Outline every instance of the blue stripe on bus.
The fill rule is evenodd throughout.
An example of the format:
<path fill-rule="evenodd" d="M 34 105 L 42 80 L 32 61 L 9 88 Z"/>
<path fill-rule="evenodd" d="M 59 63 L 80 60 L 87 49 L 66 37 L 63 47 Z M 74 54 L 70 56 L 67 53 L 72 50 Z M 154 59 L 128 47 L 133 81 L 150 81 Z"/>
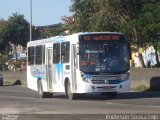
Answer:
<path fill-rule="evenodd" d="M 33 76 L 36 78 L 40 79 L 44 79 L 46 77 L 42 76 Z"/>
<path fill-rule="evenodd" d="M 60 80 L 60 76 L 62 73 L 62 80 L 63 78 L 63 64 L 56 64 L 55 67 L 56 65 L 56 70 L 58 73 L 58 77 Z"/>
<path fill-rule="evenodd" d="M 124 80 L 118 79 L 116 80 L 110 80 L 108 81 L 110 85 L 111 84 L 119 84 L 125 81 L 122 81 Z"/>

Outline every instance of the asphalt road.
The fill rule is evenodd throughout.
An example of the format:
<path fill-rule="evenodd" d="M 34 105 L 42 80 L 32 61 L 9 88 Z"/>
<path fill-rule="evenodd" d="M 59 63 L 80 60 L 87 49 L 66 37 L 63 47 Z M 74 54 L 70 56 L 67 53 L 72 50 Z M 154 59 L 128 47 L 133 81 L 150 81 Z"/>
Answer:
<path fill-rule="evenodd" d="M 36 92 L 29 89 L 24 86 L 0 86 L 0 119 L 5 120 L 6 120 L 6 118 L 17 120 L 53 120 L 67 120 L 65 119 L 72 120 L 83 120 L 81 119 L 88 120 L 110 120 L 112 119 L 108 117 L 108 115 L 115 114 L 135 115 L 136 114 L 140 115 L 141 114 L 145 115 L 149 115 L 149 119 L 155 118 L 155 115 L 153 118 L 152 114 L 157 114 L 156 119 L 160 119 L 160 92 L 146 92 L 142 93 L 134 92 L 122 94 L 119 94 L 117 98 L 115 99 L 109 99 L 106 97 L 95 94 L 91 95 L 88 95 L 84 98 L 79 98 L 76 100 L 69 101 L 71 100 L 66 99 L 64 95 L 58 93 L 54 94 L 52 98 L 47 98 L 43 99 L 39 98 L 37 93 Z M 131 120 L 131 116 L 127 116 L 130 117 Z"/>

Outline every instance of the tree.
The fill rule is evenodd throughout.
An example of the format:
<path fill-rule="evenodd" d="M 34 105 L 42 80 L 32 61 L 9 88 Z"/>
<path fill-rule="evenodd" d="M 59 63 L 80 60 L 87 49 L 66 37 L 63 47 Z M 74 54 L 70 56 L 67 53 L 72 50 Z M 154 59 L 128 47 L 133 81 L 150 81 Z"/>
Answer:
<path fill-rule="evenodd" d="M 18 15 L 17 13 L 13 13 L 15 14 L 11 14 L 13 15 L 9 17 L 8 22 L 7 28 L 8 32 L 9 43 L 10 43 L 14 45 L 14 50 L 16 57 L 16 61 L 17 59 L 17 49 L 16 49 L 18 45 L 21 45 L 24 49 L 27 45 L 28 40 L 29 42 L 29 23 L 25 20 L 23 15 Z"/>
<path fill-rule="evenodd" d="M 145 1 L 143 0 L 109 0 L 110 6 L 112 6 L 112 13 L 114 13 L 117 19 L 120 23 L 121 29 L 122 30 L 132 36 L 132 41 L 133 39 L 135 44 L 136 42 L 138 49 L 142 47 L 143 47 L 142 40 L 142 36 L 140 32 L 141 30 L 141 26 L 139 26 L 139 18 L 142 16 L 140 16 L 142 11 L 143 5 Z M 144 67 L 145 67 L 144 61 L 143 60 L 142 53 L 139 52 L 139 58 L 141 62 L 143 68 Z"/>
<path fill-rule="evenodd" d="M 158 45 L 157 42 L 156 38 L 160 38 L 158 36 L 155 38 L 154 38 L 158 33 L 159 35 L 160 23 L 159 25 L 160 18 L 158 14 L 158 13 L 160 10 L 160 1 L 156 0 L 115 0 L 110 0 L 110 4 L 113 8 L 113 11 L 117 17 L 117 20 L 120 21 L 120 26 L 121 30 L 133 37 L 132 38 L 133 42 L 137 44 L 138 50 L 140 47 L 144 47 L 147 45 L 152 45 L 156 48 L 154 49 L 158 48 L 154 45 Z M 145 67 L 141 52 L 140 54 L 139 52 L 139 58 L 143 67 Z M 158 56 L 157 59 L 158 60 Z M 158 61 L 156 62 L 158 63 Z"/>
<path fill-rule="evenodd" d="M 148 45 L 152 45 L 154 47 L 156 56 L 157 65 L 160 65 L 160 62 L 158 58 L 158 50 L 160 53 L 160 21 L 159 23 L 160 19 L 160 16 L 158 14 L 160 10 L 160 1 L 156 0 L 152 1 L 146 1 L 144 5 L 143 4 L 143 9 L 140 20 L 139 19 L 140 23 L 139 21 L 140 26 L 142 26 L 142 28 L 141 32 L 143 36 L 143 37 L 148 44 Z"/>
<path fill-rule="evenodd" d="M 137 45 L 138 49 L 146 46 L 147 45 L 153 45 L 156 51 L 159 47 L 158 45 L 160 32 L 159 34 L 160 25 L 159 20 L 160 22 L 160 18 L 158 14 L 160 10 L 160 1 L 158 0 L 105 0 L 73 0 L 73 3 L 71 7 L 71 11 L 74 12 L 73 19 L 74 17 L 74 27 L 78 32 L 81 31 L 119 31 L 127 34 L 130 38 L 131 42 Z M 139 58 L 143 67 L 145 67 L 141 51 L 140 53 L 139 51 Z M 158 58 L 157 56 L 157 60 L 158 62 Z"/>
<path fill-rule="evenodd" d="M 75 27 L 78 32 L 80 31 L 85 32 L 92 31 L 90 32 L 97 31 L 117 31 L 119 29 L 118 24 L 115 20 L 115 19 L 114 15 L 113 17 L 110 11 L 110 7 L 108 5 L 108 0 L 107 1 L 105 0 L 73 0 L 73 3 L 71 7 L 71 11 L 74 12 L 73 19 L 74 17 L 74 25 L 77 27 Z"/>
<path fill-rule="evenodd" d="M 8 36 L 7 23 L 8 25 L 7 21 L 6 21 L 2 19 L 1 21 L 0 19 L 0 52 L 1 54 L 5 54 L 6 51 L 7 53 L 7 48 L 9 48 L 9 40 L 7 34 Z"/>
<path fill-rule="evenodd" d="M 14 44 L 15 46 L 20 45 L 24 47 L 26 47 L 27 43 L 29 40 L 29 23 L 25 20 L 23 15 L 18 15 L 17 13 L 13 13 L 15 14 L 11 14 L 13 15 L 9 17 L 8 21 L 8 25 L 7 27 L 9 28 L 7 28 L 9 31 L 10 43 Z"/>
<path fill-rule="evenodd" d="M 41 26 L 33 27 L 33 32 L 32 30 L 33 35 L 32 33 L 33 37 L 33 40 L 41 39 L 48 38 L 54 36 L 60 35 L 64 35 L 64 31 L 66 30 L 66 26 L 65 28 L 64 25 L 60 23 L 57 24 L 45 26 Z"/>
<path fill-rule="evenodd" d="M 63 27 L 63 32 L 65 32 L 65 34 L 69 34 L 78 32 L 78 30 L 76 26 L 76 23 L 73 16 L 67 17 L 68 16 L 64 16 L 60 19 L 62 19 L 63 23 L 61 26 L 61 30 Z"/>

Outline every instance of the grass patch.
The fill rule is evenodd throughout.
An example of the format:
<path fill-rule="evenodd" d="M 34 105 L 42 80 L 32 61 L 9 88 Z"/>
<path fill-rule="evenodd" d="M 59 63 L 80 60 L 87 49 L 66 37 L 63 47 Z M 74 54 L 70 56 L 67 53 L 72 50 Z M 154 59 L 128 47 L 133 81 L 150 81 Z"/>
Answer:
<path fill-rule="evenodd" d="M 27 83 L 25 82 L 20 81 L 22 80 L 13 80 L 15 81 L 11 80 L 4 80 L 3 83 L 5 85 L 22 85 L 27 86 Z"/>
<path fill-rule="evenodd" d="M 132 90 L 137 92 L 141 92 L 149 90 L 149 87 L 148 87 L 144 85 L 139 85 L 139 86 L 132 88 Z"/>
<path fill-rule="evenodd" d="M 5 83 L 3 84 L 10 85 L 12 84 L 11 80 L 4 80 L 3 82 Z"/>

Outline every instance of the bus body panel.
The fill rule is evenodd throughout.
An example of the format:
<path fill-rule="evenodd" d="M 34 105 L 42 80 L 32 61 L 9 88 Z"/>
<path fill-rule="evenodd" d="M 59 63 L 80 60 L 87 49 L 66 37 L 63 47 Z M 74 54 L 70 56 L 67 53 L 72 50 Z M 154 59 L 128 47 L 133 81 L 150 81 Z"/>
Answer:
<path fill-rule="evenodd" d="M 130 87 L 131 81 L 129 76 L 127 72 L 127 74 L 121 74 L 112 76 L 110 75 L 100 75 L 94 76 L 96 75 L 91 75 L 89 76 L 94 77 L 90 79 L 86 82 L 81 79 L 83 79 L 80 75 L 78 70 L 76 74 L 80 76 L 77 76 L 78 81 L 77 82 L 77 89 L 75 93 L 94 93 L 98 92 L 96 93 L 107 92 L 116 92 L 121 93 L 128 92 L 130 91 Z M 95 78 L 99 79 L 98 80 L 97 82 Z"/>
<path fill-rule="evenodd" d="M 93 74 L 82 72 L 80 69 L 80 52 L 81 52 L 79 48 L 80 46 L 79 41 L 80 43 L 79 36 L 82 35 L 88 35 L 92 34 L 95 35 L 100 33 L 98 32 L 96 33 L 79 33 L 71 35 L 65 36 L 61 36 L 53 37 L 46 39 L 34 41 L 32 41 L 27 44 L 27 48 L 33 46 L 35 47 L 40 45 L 44 45 L 45 51 L 45 61 L 46 62 L 41 65 L 29 65 L 27 67 L 27 84 L 28 88 L 32 89 L 37 91 L 37 84 L 38 80 L 42 80 L 43 87 L 43 91 L 46 92 L 65 92 L 65 81 L 68 79 L 72 87 L 71 88 L 71 89 L 73 93 L 92 93 L 113 92 L 129 92 L 130 88 L 130 76 L 128 72 L 115 74 L 114 75 L 110 74 L 105 74 L 99 75 L 92 73 Z M 53 45 L 56 43 L 60 43 L 60 48 L 62 43 L 65 43 L 63 42 L 68 42 L 70 43 L 70 47 L 69 62 L 67 63 L 62 63 L 61 64 L 62 60 L 58 63 L 53 64 L 53 54 L 49 56 L 52 58 L 50 60 L 52 61 L 51 65 L 48 65 L 49 59 L 48 57 L 50 53 L 46 50 L 51 49 L 52 53 L 54 49 Z M 119 34 L 121 33 L 103 32 L 99 32 L 102 34 Z M 51 72 L 47 72 L 49 68 L 51 68 Z M 49 78 L 49 74 L 51 74 L 51 78 Z M 60 59 L 62 59 L 61 57 L 60 55 Z M 61 48 L 60 51 L 61 53 Z M 29 60 L 28 63 L 29 64 Z"/>
<path fill-rule="evenodd" d="M 42 80 L 44 87 L 44 89 L 43 87 L 44 91 L 47 91 L 46 86 L 47 86 L 46 83 L 46 66 L 44 65 L 42 66 L 28 66 L 27 71 L 27 84 L 29 88 L 37 91 L 37 82 L 38 80 Z"/>

